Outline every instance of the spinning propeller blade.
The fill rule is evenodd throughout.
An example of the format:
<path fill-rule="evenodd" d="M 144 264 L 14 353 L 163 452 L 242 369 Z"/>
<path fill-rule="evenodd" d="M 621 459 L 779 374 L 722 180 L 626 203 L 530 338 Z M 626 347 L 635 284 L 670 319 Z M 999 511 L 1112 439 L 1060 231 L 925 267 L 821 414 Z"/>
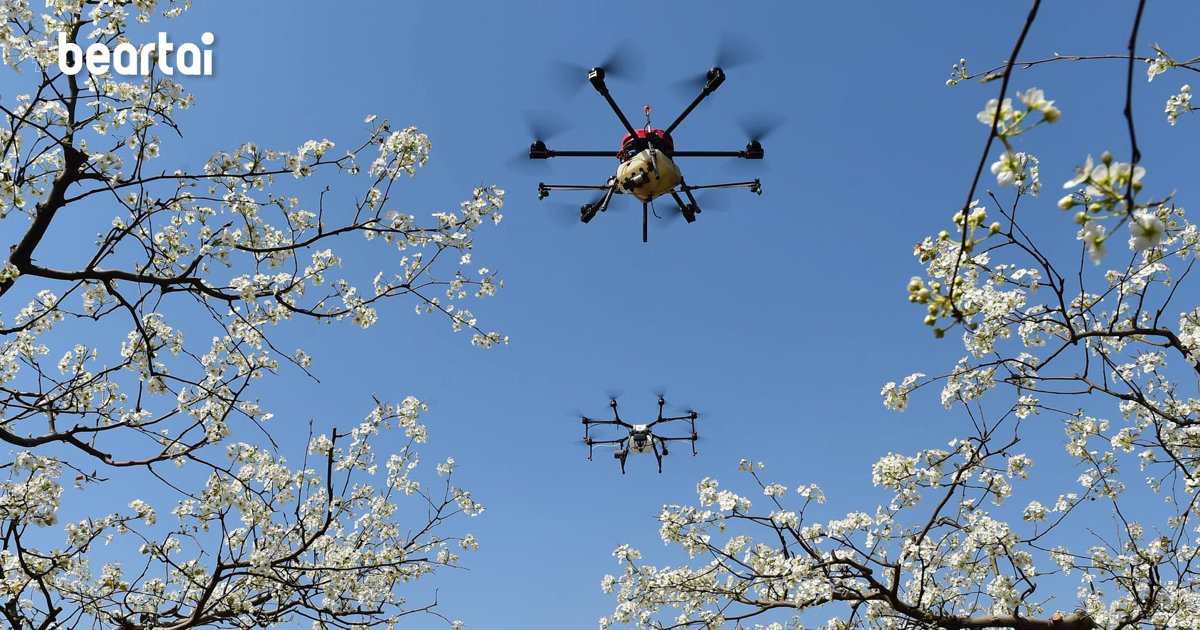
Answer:
<path fill-rule="evenodd" d="M 739 35 L 727 34 L 721 38 L 714 63 L 718 67 L 727 69 L 738 67 L 752 63 L 761 58 L 761 51 L 755 41 L 748 37 Z"/>
<path fill-rule="evenodd" d="M 748 37 L 727 34 L 722 37 L 713 60 L 711 67 L 727 70 L 755 62 L 761 57 L 761 53 L 756 43 Z M 707 70 L 678 82 L 675 86 L 678 91 L 685 92 L 692 94 L 703 89 L 708 79 Z"/>
<path fill-rule="evenodd" d="M 738 123 L 749 141 L 759 142 L 770 136 L 783 124 L 785 120 L 783 115 L 771 112 L 759 112 L 738 117 Z"/>
<path fill-rule="evenodd" d="M 508 161 L 514 168 L 529 172 L 536 170 L 544 172 L 546 164 L 532 164 L 531 151 L 535 145 L 540 144 L 542 149 L 545 150 L 545 143 L 568 129 L 569 125 L 565 118 L 549 112 L 529 112 L 524 115 L 524 125 L 532 145 L 514 154 Z M 540 163 L 546 160 L 535 160 Z"/>
<path fill-rule="evenodd" d="M 559 60 L 552 61 L 550 71 L 552 84 L 567 97 L 575 96 L 588 82 L 588 74 L 592 67 L 603 68 L 606 78 L 617 78 L 635 81 L 641 77 L 642 67 L 636 60 L 638 55 L 634 45 L 628 41 L 621 41 L 597 64 L 585 65 Z"/>
<path fill-rule="evenodd" d="M 549 141 L 569 128 L 569 123 L 561 116 L 550 112 L 542 111 L 526 113 L 524 122 L 530 138 L 535 141 Z"/>

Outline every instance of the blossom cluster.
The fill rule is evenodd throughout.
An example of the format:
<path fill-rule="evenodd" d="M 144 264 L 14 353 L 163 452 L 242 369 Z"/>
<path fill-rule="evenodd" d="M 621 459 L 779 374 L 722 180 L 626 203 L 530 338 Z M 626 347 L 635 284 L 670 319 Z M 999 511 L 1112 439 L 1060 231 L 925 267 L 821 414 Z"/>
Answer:
<path fill-rule="evenodd" d="M 468 491 L 453 484 L 453 459 L 422 469 L 417 449 L 428 437 L 421 401 L 410 397 L 395 405 L 381 402 L 349 431 L 313 428 L 308 452 L 290 458 L 270 434 L 273 400 L 258 382 L 284 372 L 297 379 L 315 375 L 320 360 L 302 349 L 286 350 L 278 327 L 297 319 L 367 328 L 378 325 L 387 299 L 408 299 L 422 312 L 440 313 L 453 331 L 470 329 L 476 346 L 503 344 L 508 337 L 484 327 L 463 302 L 496 296 L 505 284 L 497 271 L 471 259 L 478 232 L 501 222 L 505 191 L 481 184 L 459 205 L 421 217 L 401 211 L 394 196 L 429 158 L 431 141 L 414 127 L 395 128 L 371 115 L 364 139 L 349 146 L 319 135 L 282 150 L 248 142 L 210 156 L 195 173 L 157 166 L 167 156 L 161 133 L 177 133 L 179 112 L 196 104 L 190 92 L 167 76 L 64 76 L 57 69 L 57 32 L 110 47 L 134 37 L 129 24 L 182 15 L 190 0 L 49 1 L 39 16 L 27 1 L 0 2 L 0 45 L 6 104 L 0 129 L 0 212 L 20 243 L 0 265 L 0 295 L 17 305 L 0 324 L 0 416 L 14 451 L 0 481 L 0 508 L 11 531 L 0 554 L 0 587 L 10 623 L 22 627 L 112 627 L 271 626 L 307 617 L 332 627 L 394 626 L 401 615 L 427 608 L 406 602 L 405 584 L 459 562 L 459 554 L 480 544 L 469 532 L 449 533 L 450 524 L 484 511 Z M 113 214 L 99 217 L 96 239 L 69 244 L 81 254 L 78 268 L 49 269 L 28 248 L 72 216 L 64 207 L 97 202 Z M 62 506 L 97 492 L 131 494 L 128 502 L 80 501 L 90 512 Z M 313 180 L 337 182 L 322 195 L 306 196 Z M 366 248 L 346 241 L 360 235 Z"/>

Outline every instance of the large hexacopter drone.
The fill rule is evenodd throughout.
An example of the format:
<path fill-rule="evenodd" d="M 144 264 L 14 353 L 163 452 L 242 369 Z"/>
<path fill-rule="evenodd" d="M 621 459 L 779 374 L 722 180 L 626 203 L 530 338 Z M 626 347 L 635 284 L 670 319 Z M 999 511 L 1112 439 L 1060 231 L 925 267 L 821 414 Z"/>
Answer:
<path fill-rule="evenodd" d="M 701 210 L 692 192 L 700 189 L 747 188 L 753 193 L 761 194 L 760 180 L 696 186 L 688 185 L 674 159 L 684 157 L 733 157 L 760 161 L 765 154 L 758 139 L 751 139 L 742 151 L 677 151 L 671 134 L 702 100 L 718 88 L 725 80 L 725 72 L 719 67 L 713 67 L 707 72 L 701 92 L 692 102 L 665 130 L 653 128 L 650 121 L 651 107 L 645 106 L 646 126 L 636 130 L 615 102 L 606 85 L 604 67 L 593 67 L 587 74 L 588 81 L 605 99 L 626 129 L 619 151 L 566 151 L 549 149 L 543 140 L 537 139 L 530 146 L 529 159 L 545 159 L 557 157 L 616 157 L 621 161 L 615 173 L 603 186 L 539 184 L 539 199 L 543 199 L 555 190 L 572 191 L 603 191 L 599 200 L 581 206 L 581 222 L 588 223 L 600 212 L 605 212 L 614 194 L 630 194 L 642 202 L 643 242 L 648 239 L 648 206 L 658 197 L 669 194 L 688 223 L 694 222 Z"/>
<path fill-rule="evenodd" d="M 613 445 L 616 449 L 613 454 L 620 462 L 622 474 L 625 474 L 625 463 L 629 454 L 654 454 L 658 464 L 658 472 L 662 473 L 662 458 L 669 454 L 668 443 L 672 441 L 686 441 L 691 443 L 693 457 L 696 455 L 695 443 L 699 438 L 695 428 L 695 420 L 699 417 L 695 411 L 690 411 L 681 416 L 663 417 L 665 400 L 661 395 L 658 399 L 658 418 L 646 424 L 630 424 L 620 419 L 615 398 L 610 400 L 610 406 L 613 410 L 614 418 L 610 420 L 593 419 L 583 416 L 582 421 L 585 427 L 584 443 L 589 447 L 588 459 L 591 460 L 594 450 L 597 446 Z M 687 421 L 691 429 L 690 436 L 666 437 L 653 434 L 653 428 L 657 425 L 677 421 Z M 591 428 L 598 425 L 615 425 L 628 431 L 628 435 L 619 438 L 595 440 L 590 437 Z"/>

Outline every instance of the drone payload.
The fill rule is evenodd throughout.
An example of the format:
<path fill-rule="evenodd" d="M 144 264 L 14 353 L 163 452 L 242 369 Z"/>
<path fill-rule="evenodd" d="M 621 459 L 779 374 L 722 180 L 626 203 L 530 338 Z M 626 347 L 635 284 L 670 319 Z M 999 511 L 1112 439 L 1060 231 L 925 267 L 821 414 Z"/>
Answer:
<path fill-rule="evenodd" d="M 624 147 L 619 155 L 622 162 L 616 172 L 617 181 L 621 183 L 622 188 L 642 202 L 649 202 L 658 197 L 669 192 L 682 182 L 682 174 L 667 152 L 649 148 L 637 151 L 636 146 L 642 138 L 651 133 L 661 133 L 661 130 L 639 130 L 639 137 L 626 137 L 623 143 Z M 631 157 L 623 157 L 631 153 Z"/>
<path fill-rule="evenodd" d="M 719 66 L 708 70 L 702 91 L 666 130 L 653 128 L 650 121 L 651 107 L 645 106 L 646 124 L 643 129 L 635 129 L 613 99 L 604 81 L 604 68 L 596 67 L 589 71 L 588 80 L 608 103 L 627 131 L 620 150 L 614 154 L 621 162 L 613 176 L 603 185 L 564 185 L 539 183 L 539 199 L 543 199 L 555 190 L 568 191 L 592 190 L 604 193 L 596 202 L 582 205 L 580 211 L 582 223 L 589 223 L 599 212 L 605 212 L 614 194 L 629 194 L 642 202 L 643 242 L 648 241 L 648 217 L 650 204 L 661 196 L 670 195 L 687 222 L 691 224 L 702 211 L 691 192 L 699 189 L 748 188 L 752 193 L 761 194 L 761 182 L 757 180 L 710 185 L 693 186 L 686 183 L 675 159 L 683 157 L 731 157 L 760 160 L 765 156 L 759 140 L 753 139 L 741 151 L 677 151 L 671 133 L 701 101 L 718 88 L 725 80 L 725 73 Z M 530 145 L 529 159 L 548 159 L 554 157 L 614 157 L 613 151 L 565 151 L 548 149 L 542 140 L 537 140 Z"/>

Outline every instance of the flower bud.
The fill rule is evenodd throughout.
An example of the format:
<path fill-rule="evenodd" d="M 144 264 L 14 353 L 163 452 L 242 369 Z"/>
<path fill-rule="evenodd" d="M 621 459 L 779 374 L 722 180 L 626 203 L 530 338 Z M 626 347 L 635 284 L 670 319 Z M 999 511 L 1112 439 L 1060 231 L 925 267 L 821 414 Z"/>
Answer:
<path fill-rule="evenodd" d="M 1068 194 L 1059 200 L 1057 206 L 1064 210 L 1069 210 L 1076 205 L 1076 201 L 1073 194 Z"/>
<path fill-rule="evenodd" d="M 943 338 L 945 334 L 945 330 L 941 327 L 937 327 L 933 331 L 935 338 L 939 339 Z"/>
<path fill-rule="evenodd" d="M 1082 226 L 1088 220 L 1086 211 L 1080 211 L 1076 213 L 1074 218 L 1074 222 Z"/>
<path fill-rule="evenodd" d="M 937 317 L 934 315 L 930 315 L 925 318 L 924 323 L 927 325 L 932 326 L 937 323 Z"/>
<path fill-rule="evenodd" d="M 1058 121 L 1061 116 L 1061 112 L 1058 108 L 1051 106 L 1043 108 L 1042 112 L 1043 116 L 1048 123 L 1052 124 Z"/>
<path fill-rule="evenodd" d="M 920 290 L 923 286 L 923 282 L 921 278 L 915 276 L 912 277 L 908 286 L 908 290 L 911 292 L 916 292 Z"/>
<path fill-rule="evenodd" d="M 993 222 L 989 228 L 989 234 L 998 234 L 1001 230 L 1001 224 L 998 222 Z"/>
<path fill-rule="evenodd" d="M 1108 165 L 1112 163 L 1113 157 L 1111 153 L 1106 150 L 1101 156 L 1101 160 L 1103 164 Z"/>
<path fill-rule="evenodd" d="M 939 241 L 943 241 L 948 239 L 950 235 L 949 234 L 946 230 L 941 230 L 938 235 L 938 239 Z"/>

